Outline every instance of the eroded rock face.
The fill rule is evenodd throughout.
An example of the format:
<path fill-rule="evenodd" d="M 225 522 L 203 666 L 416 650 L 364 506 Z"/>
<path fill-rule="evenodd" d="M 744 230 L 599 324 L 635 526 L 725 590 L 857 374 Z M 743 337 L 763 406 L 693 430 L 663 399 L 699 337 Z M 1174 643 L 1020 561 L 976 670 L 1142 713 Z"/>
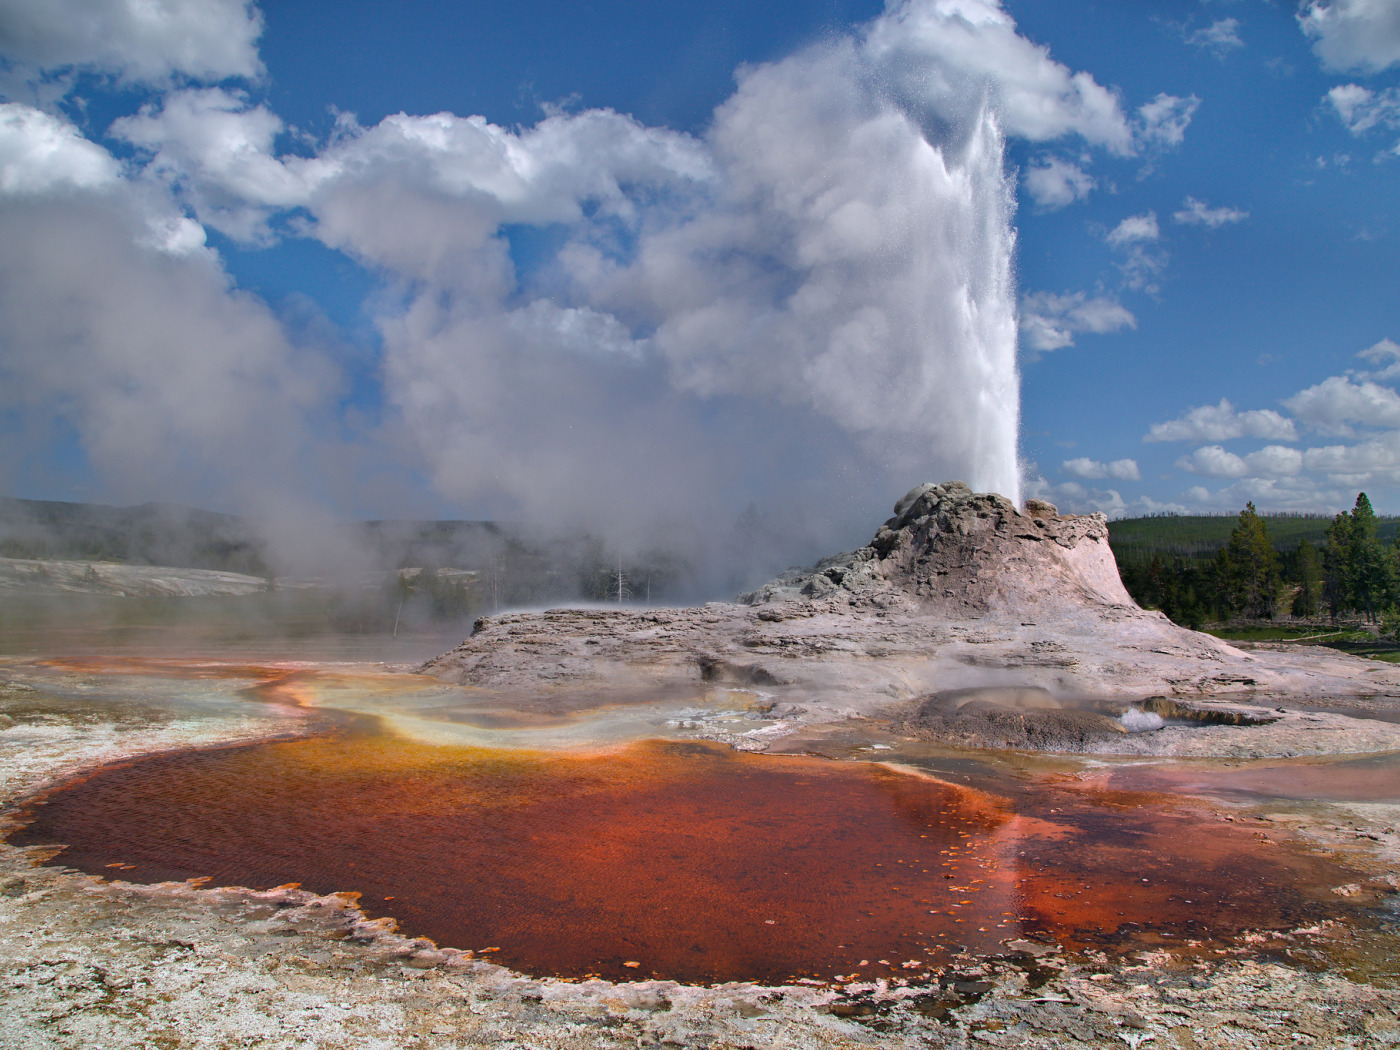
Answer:
<path fill-rule="evenodd" d="M 738 600 L 749 605 L 843 597 L 883 597 L 925 613 L 958 618 L 977 617 L 996 612 L 1053 614 L 1067 606 L 1102 605 L 1136 608 L 1122 584 L 1108 541 L 1107 519 L 1102 515 L 1060 516 L 1050 503 L 1029 500 L 1024 513 L 999 494 L 975 494 L 966 484 L 956 481 L 940 485 L 924 483 L 904 496 L 867 546 L 823 560 L 812 570 L 792 570 Z"/>

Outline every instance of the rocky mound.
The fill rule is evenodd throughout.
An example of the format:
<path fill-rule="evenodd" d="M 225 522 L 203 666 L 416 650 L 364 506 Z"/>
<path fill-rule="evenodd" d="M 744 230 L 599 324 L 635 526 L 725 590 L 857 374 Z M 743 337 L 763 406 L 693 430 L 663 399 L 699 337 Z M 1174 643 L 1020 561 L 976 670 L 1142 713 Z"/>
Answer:
<path fill-rule="evenodd" d="M 688 609 L 564 609 L 483 617 L 463 644 L 423 666 L 424 672 L 561 712 L 629 702 L 684 702 L 700 710 L 754 693 L 751 705 L 782 713 L 778 732 L 866 717 L 909 735 L 965 744 L 1058 750 L 1152 752 L 1151 733 L 1130 732 L 1091 700 L 1140 701 L 1152 697 L 1310 704 L 1345 703 L 1391 706 L 1400 694 L 1400 668 L 1317 649 L 1248 653 L 1135 606 L 1121 584 L 1102 515 L 1061 516 L 1048 504 L 1032 500 L 1020 511 L 1009 500 L 955 483 L 921 485 L 904 497 L 867 546 L 785 574 L 733 602 Z M 1400 748 L 1400 728 L 1373 723 L 1364 746 L 1354 741 L 1355 719 L 1333 733 L 1311 723 L 1304 742 L 1293 740 L 1301 726 L 1277 726 L 1269 747 L 1292 753 L 1374 749 L 1378 744 Z M 1216 748 L 1236 748 L 1235 737 L 1264 731 L 1237 724 L 1212 727 Z M 1162 730 L 1174 753 L 1193 753 L 1195 730 Z M 975 705 L 947 707 L 946 697 L 977 690 Z M 1046 699 L 1029 707 L 1004 701 L 1012 694 Z"/>
<path fill-rule="evenodd" d="M 1054 505 L 1029 499 L 1023 512 L 1000 494 L 976 494 L 962 481 L 917 486 L 895 504 L 894 516 L 884 523 L 866 547 L 822 560 L 813 570 L 791 570 L 738 600 L 748 605 L 842 597 L 903 599 L 912 610 L 960 619 L 1023 612 L 1051 614 L 1069 607 L 1103 605 L 1136 608 L 1122 584 L 1109 544 L 1107 522 L 1103 515 L 1059 516 Z"/>

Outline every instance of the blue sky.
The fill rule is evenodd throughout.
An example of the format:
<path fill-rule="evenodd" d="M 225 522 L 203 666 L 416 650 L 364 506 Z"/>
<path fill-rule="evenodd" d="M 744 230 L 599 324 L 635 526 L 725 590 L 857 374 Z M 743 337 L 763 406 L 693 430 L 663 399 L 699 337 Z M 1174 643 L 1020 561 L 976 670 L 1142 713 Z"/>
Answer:
<path fill-rule="evenodd" d="M 159 498 L 295 521 L 319 515 L 498 517 L 680 532 L 725 529 L 746 506 L 795 521 L 812 545 L 855 541 L 908 486 L 943 477 L 1113 515 L 1162 511 L 1339 510 L 1364 487 L 1382 510 L 1400 508 L 1400 0 L 1191 0 L 1134 4 L 1065 0 L 748 3 L 248 3 L 243 0 L 0 0 L 0 488 L 17 496 L 128 502 Z"/>

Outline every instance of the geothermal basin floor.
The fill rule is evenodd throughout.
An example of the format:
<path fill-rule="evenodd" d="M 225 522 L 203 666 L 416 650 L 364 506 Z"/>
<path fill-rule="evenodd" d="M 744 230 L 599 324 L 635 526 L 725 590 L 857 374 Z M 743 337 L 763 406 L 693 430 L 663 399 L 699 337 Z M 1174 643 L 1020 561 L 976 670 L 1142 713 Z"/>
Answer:
<path fill-rule="evenodd" d="M 1397 815 L 1394 756 L 1259 763 L 1132 763 L 1026 756 L 1014 759 L 883 743 L 853 727 L 821 744 L 838 756 L 899 760 L 892 766 L 740 754 L 706 741 L 606 742 L 587 758 L 407 740 L 319 710 L 333 690 L 411 688 L 413 678 L 364 668 L 203 660 L 165 664 L 14 660 L 1 664 L 0 788 L 12 821 L 24 815 L 18 804 L 87 769 L 45 807 L 75 842 L 66 855 L 19 834 L 0 849 L 0 973 L 12 1008 L 0 1023 L 5 1046 L 280 1046 L 995 1045 L 1391 1045 L 1400 1037 L 1393 910 Z M 261 834 L 232 851 L 250 784 Z M 474 879 L 451 881 L 483 820 L 498 836 L 468 856 Z M 786 855 L 802 861 L 795 888 L 772 863 Z M 180 857 L 153 832 L 163 819 L 180 839 Z M 692 709 L 674 722 L 713 727 L 713 717 Z M 629 951 L 597 946 L 620 933 L 637 941 Z M 451 942 L 464 922 L 477 922 L 474 941 Z M 422 884 L 398 894 L 406 867 Z M 298 846 L 268 859 L 277 841 Z M 444 829 L 444 811 L 465 822 Z"/>

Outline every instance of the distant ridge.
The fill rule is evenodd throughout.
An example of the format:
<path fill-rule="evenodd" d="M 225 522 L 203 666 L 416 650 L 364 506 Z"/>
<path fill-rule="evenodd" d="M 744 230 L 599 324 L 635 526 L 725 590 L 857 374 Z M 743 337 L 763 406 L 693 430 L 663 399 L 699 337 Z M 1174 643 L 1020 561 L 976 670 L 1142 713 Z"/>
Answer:
<path fill-rule="evenodd" d="M 152 502 L 126 507 L 99 504 L 0 497 L 0 557 L 54 560 L 85 560 L 220 571 L 265 576 L 273 572 L 265 542 L 252 524 L 242 517 L 172 504 Z M 511 526 L 487 521 L 375 520 L 344 525 L 363 541 L 363 547 L 381 567 L 470 565 L 482 560 L 484 547 L 495 548 L 513 533 Z"/>
<path fill-rule="evenodd" d="M 1109 541 L 1119 565 L 1124 566 L 1148 562 L 1155 555 L 1188 559 L 1209 558 L 1226 545 L 1239 519 L 1235 514 L 1215 515 L 1166 515 L 1119 519 L 1109 522 Z M 1282 552 L 1292 552 L 1304 539 L 1319 548 L 1325 540 L 1326 529 L 1332 520 L 1332 515 L 1260 514 L 1266 523 L 1275 548 Z M 1400 516 L 1378 516 L 1379 536 L 1384 543 L 1392 542 L 1400 529 Z"/>
<path fill-rule="evenodd" d="M 0 497 L 0 559 L 112 563 L 125 566 L 214 571 L 282 581 L 361 587 L 366 579 L 407 570 L 421 570 L 403 578 L 404 597 L 429 600 L 435 608 L 456 611 L 563 600 L 606 600 L 617 592 L 618 556 L 587 533 L 563 529 L 552 536 L 513 522 L 458 520 L 372 520 L 321 527 L 329 549 L 348 552 L 337 568 L 341 575 L 327 575 L 324 566 L 305 567 L 280 558 L 251 521 L 238 516 L 155 502 L 128 507 Z M 659 549 L 632 554 L 623 569 L 624 586 L 630 598 L 670 600 L 693 584 L 688 565 L 674 554 Z"/>
<path fill-rule="evenodd" d="M 260 576 L 268 574 L 262 543 L 244 520 L 235 516 L 170 504 L 152 502 L 130 507 L 0 497 L 0 556 L 24 559 L 88 560 L 212 570 Z"/>

